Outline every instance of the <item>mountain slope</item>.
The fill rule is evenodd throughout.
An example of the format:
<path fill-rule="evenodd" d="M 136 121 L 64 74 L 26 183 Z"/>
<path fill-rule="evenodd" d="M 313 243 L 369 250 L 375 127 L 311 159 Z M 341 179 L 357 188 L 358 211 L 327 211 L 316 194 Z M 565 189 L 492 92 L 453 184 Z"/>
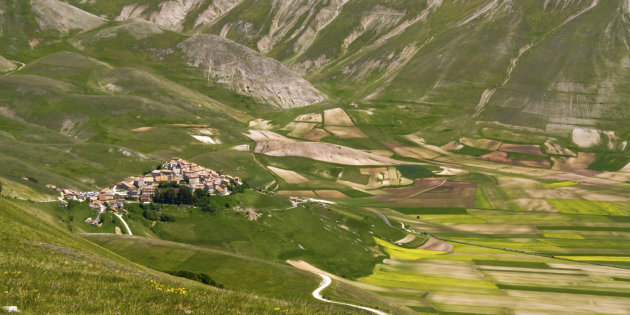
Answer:
<path fill-rule="evenodd" d="M 624 53 L 628 52 L 626 6 L 623 2 L 577 1 L 428 1 L 419 5 L 399 1 L 374 3 L 357 0 L 340 4 L 336 2 L 304 2 L 301 6 L 283 7 L 280 1 L 269 1 L 258 16 L 246 9 L 251 3 L 243 2 L 214 24 L 208 31 L 230 38 L 281 60 L 299 73 L 303 73 L 321 89 L 348 102 L 387 102 L 420 103 L 445 113 L 435 124 L 455 124 L 474 132 L 476 128 L 465 127 L 476 120 L 499 121 L 509 125 L 535 127 L 557 136 L 568 137 L 575 125 L 585 125 L 624 133 L 629 131 L 614 118 L 627 117 L 624 79 L 628 73 Z M 323 11 L 330 12 L 328 21 L 318 23 L 314 16 Z M 567 124 L 564 129 L 553 128 L 556 123 Z"/>
<path fill-rule="evenodd" d="M 198 68 L 206 77 L 227 85 L 243 94 L 251 96 L 264 102 L 283 108 L 301 107 L 324 101 L 326 97 L 307 81 L 294 74 L 283 65 L 273 59 L 262 56 L 243 46 L 217 36 L 209 35 L 193 36 L 178 45 L 191 65 Z"/>
<path fill-rule="evenodd" d="M 161 313 L 188 312 L 208 313 L 218 311 L 225 313 L 270 313 L 277 309 L 285 310 L 291 313 L 353 313 L 352 309 L 312 303 L 285 302 L 217 289 L 184 279 L 170 276 L 135 264 L 102 248 L 82 239 L 59 227 L 52 221 L 47 221 L 36 204 L 8 200 L 0 197 L 0 216 L 4 227 L 0 232 L 0 261 L 3 267 L 3 272 L 0 277 L 4 294 L 0 295 L 0 304 L 5 305 L 17 305 L 22 312 L 59 314 L 72 312 L 87 313 L 146 313 L 147 309 Z M 170 288 L 183 288 L 171 292 Z"/>

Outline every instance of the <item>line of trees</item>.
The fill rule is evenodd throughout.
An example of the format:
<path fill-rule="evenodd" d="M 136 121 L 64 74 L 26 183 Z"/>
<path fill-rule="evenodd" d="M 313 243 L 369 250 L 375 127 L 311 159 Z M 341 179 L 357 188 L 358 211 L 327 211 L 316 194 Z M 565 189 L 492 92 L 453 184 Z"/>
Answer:
<path fill-rule="evenodd" d="M 185 185 L 180 185 L 176 183 L 168 183 L 169 186 L 160 184 L 153 197 L 153 201 L 157 203 L 170 204 L 193 204 L 193 196 L 189 190 Z"/>

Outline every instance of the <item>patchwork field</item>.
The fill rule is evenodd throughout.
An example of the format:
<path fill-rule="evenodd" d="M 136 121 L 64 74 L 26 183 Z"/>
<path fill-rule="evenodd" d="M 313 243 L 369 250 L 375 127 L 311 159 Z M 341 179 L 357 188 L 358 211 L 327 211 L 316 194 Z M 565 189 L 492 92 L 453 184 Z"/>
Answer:
<path fill-rule="evenodd" d="M 630 1 L 471 1 L 282 1 L 232 0 L 212 1 L 0 0 L 0 220 L 0 306 L 17 305 L 24 314 L 116 313 L 327 314 L 366 313 L 359 308 L 325 302 L 336 301 L 377 308 L 388 314 L 630 314 L 630 133 L 628 45 Z M 100 214 L 86 203 L 63 201 L 64 189 L 99 192 L 131 176 L 147 175 L 174 156 L 240 179 L 224 184 L 235 194 L 207 196 L 192 183 L 188 189 L 155 185 L 160 197 L 141 205 L 123 189 L 101 194 L 109 210 Z M 333 282 L 314 300 L 322 278 L 314 272 L 330 276 Z M 118 203 L 127 198 L 121 219 L 113 214 L 111 197 Z M 135 236 L 113 235 L 123 229 L 122 219 Z M 184 174 L 190 183 L 196 171 Z"/>
<path fill-rule="evenodd" d="M 385 297 L 390 297 L 413 308 L 420 307 L 422 311 L 431 313 L 454 312 L 493 314 L 501 314 L 505 312 L 524 312 L 547 313 L 559 312 L 583 313 L 600 312 L 616 314 L 622 314 L 630 310 L 630 303 L 627 299 L 630 294 L 630 287 L 624 280 L 602 279 L 601 275 L 616 271 L 612 268 L 573 263 L 560 262 L 549 259 L 488 249 L 482 249 L 472 246 L 455 244 L 452 253 L 435 251 L 409 250 L 381 240 L 376 241 L 391 257 L 376 267 L 373 274 L 358 280 L 371 285 L 371 289 Z M 620 274 L 629 275 L 630 271 L 619 270 Z M 606 301 L 615 302 L 600 305 Z M 544 302 L 539 301 L 544 295 Z"/>

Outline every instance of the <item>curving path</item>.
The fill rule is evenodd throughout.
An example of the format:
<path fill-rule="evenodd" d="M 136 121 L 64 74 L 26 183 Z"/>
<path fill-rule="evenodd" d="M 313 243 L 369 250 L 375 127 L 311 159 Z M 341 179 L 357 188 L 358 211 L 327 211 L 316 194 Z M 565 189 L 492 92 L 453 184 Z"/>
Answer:
<path fill-rule="evenodd" d="M 4 74 L 7 75 L 8 75 L 16 72 L 21 70 L 21 69 L 25 67 L 26 64 L 15 60 L 8 60 L 14 63 L 19 64 L 19 67 L 17 69 L 10 71 Z"/>
<path fill-rule="evenodd" d="M 315 299 L 325 302 L 330 303 L 344 305 L 365 310 L 379 315 L 387 315 L 387 313 L 371 308 L 352 304 L 348 303 L 333 301 L 326 299 L 321 295 L 321 291 L 322 291 L 332 283 L 331 277 L 323 274 L 319 273 L 317 274 L 322 277 L 323 281 L 318 288 L 314 290 L 312 294 Z"/>
<path fill-rule="evenodd" d="M 133 235 L 129 227 L 125 221 L 124 220 L 122 216 L 122 215 L 115 213 L 113 214 L 118 217 L 125 227 L 128 235 L 131 236 Z"/>

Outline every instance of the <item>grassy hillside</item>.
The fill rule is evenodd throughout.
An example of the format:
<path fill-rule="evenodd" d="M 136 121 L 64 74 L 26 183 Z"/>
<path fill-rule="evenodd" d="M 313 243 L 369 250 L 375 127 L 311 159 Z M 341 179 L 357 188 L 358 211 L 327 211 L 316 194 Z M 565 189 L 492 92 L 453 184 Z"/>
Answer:
<path fill-rule="evenodd" d="M 206 273 L 216 281 L 230 290 L 241 292 L 247 292 L 262 296 L 294 301 L 310 301 L 312 288 L 316 287 L 321 280 L 319 276 L 292 267 L 282 263 L 277 263 L 205 247 L 192 246 L 179 243 L 151 239 L 118 237 L 99 235 L 90 235 L 88 239 L 115 252 L 120 255 L 135 262 L 156 270 L 183 270 Z M 402 314 L 409 311 L 386 300 L 371 292 L 341 283 L 337 283 L 334 287 L 327 289 L 325 294 L 335 297 L 335 299 L 380 308 L 396 314 Z"/>
<path fill-rule="evenodd" d="M 35 203 L 17 203 L 9 199 L 0 198 L 0 215 L 4 227 L 0 233 L 2 241 L 0 260 L 2 266 L 0 303 L 4 305 L 16 305 L 22 312 L 59 314 L 76 313 L 144 313 L 148 312 L 171 313 L 190 311 L 204 313 L 219 311 L 223 313 L 270 313 L 278 309 L 292 313 L 349 313 L 352 309 L 304 302 L 291 302 L 262 298 L 240 293 L 217 289 L 191 281 L 170 276 L 138 265 L 56 226 L 54 222 L 48 221 L 37 216 L 39 206 Z"/>

